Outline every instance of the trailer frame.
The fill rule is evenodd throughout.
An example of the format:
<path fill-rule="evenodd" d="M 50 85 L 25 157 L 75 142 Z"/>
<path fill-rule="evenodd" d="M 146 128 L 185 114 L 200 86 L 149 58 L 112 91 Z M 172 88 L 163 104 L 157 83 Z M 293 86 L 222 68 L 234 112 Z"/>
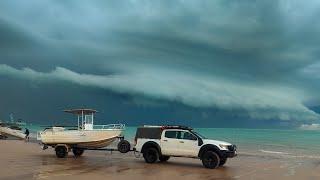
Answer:
<path fill-rule="evenodd" d="M 56 152 L 56 156 L 59 158 L 64 158 L 67 156 L 68 152 L 73 151 L 74 156 L 77 157 L 81 156 L 84 151 L 98 151 L 115 152 L 126 153 L 134 151 L 135 153 L 135 148 L 132 148 L 130 142 L 124 139 L 124 136 L 119 136 L 121 137 L 117 137 L 119 141 L 117 145 L 117 148 L 91 148 L 81 147 L 77 147 L 77 144 L 62 144 L 64 143 L 56 144 L 48 144 L 40 143 L 38 144 L 42 145 L 42 150 L 45 150 L 49 148 L 50 147 L 54 148 Z"/>

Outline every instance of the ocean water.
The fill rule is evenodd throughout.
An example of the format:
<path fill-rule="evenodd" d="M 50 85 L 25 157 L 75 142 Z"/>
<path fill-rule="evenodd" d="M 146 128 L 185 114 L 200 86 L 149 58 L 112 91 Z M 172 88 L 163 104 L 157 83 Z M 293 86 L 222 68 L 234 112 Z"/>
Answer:
<path fill-rule="evenodd" d="M 288 155 L 300 157 L 304 156 L 309 157 L 320 158 L 320 131 L 312 130 L 291 130 L 269 129 L 246 129 L 224 128 L 195 128 L 195 132 L 196 131 L 208 138 L 211 139 L 226 141 L 237 145 L 239 153 L 256 154 L 265 154 L 284 155 Z M 136 131 L 136 127 L 126 127 L 124 134 L 126 140 L 133 141 Z M 35 137 L 37 131 L 43 130 L 45 128 L 38 125 L 27 125 L 27 128 L 29 128 L 33 136 Z"/>

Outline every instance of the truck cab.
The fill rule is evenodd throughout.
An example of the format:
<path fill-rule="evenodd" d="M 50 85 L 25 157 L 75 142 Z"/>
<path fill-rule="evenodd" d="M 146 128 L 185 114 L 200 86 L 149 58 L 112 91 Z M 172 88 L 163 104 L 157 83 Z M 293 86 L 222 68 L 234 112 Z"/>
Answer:
<path fill-rule="evenodd" d="M 160 145 L 162 154 L 170 156 L 180 156 L 193 157 L 197 157 L 200 146 L 198 146 L 198 137 L 194 135 L 190 132 L 188 130 L 178 129 L 168 129 L 164 130 L 161 136 Z"/>
<path fill-rule="evenodd" d="M 136 142 L 135 149 L 143 154 L 144 158 L 147 163 L 153 163 L 159 160 L 162 161 L 167 161 L 171 157 L 181 157 L 200 158 L 202 161 L 204 166 L 208 168 L 214 168 L 226 164 L 227 158 L 231 158 L 237 155 L 236 146 L 224 141 L 212 140 L 206 138 L 202 136 L 191 128 L 182 126 L 144 126 L 137 129 L 135 140 Z"/>

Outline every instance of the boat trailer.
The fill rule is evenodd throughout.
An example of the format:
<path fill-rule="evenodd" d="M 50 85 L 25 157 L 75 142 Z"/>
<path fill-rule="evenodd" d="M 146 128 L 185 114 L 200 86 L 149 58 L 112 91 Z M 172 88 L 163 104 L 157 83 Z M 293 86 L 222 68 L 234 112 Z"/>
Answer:
<path fill-rule="evenodd" d="M 42 150 L 46 150 L 50 146 L 55 149 L 56 155 L 59 158 L 65 158 L 68 154 L 68 152 L 72 151 L 75 157 L 80 157 L 84 152 L 85 151 L 89 150 L 90 151 L 103 151 L 114 152 L 127 153 L 132 151 L 135 152 L 135 148 L 131 148 L 131 143 L 130 145 L 129 141 L 125 140 L 123 136 L 119 137 L 118 136 L 119 143 L 118 141 L 117 148 L 91 148 L 79 147 L 75 144 L 61 144 L 49 145 L 40 143 L 41 146 L 42 144 Z"/>

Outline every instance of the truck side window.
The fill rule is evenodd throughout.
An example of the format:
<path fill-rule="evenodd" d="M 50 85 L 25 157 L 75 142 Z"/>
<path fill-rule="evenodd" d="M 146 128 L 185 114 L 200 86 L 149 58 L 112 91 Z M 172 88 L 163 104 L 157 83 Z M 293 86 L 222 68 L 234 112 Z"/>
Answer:
<path fill-rule="evenodd" d="M 182 139 L 191 140 L 197 140 L 197 137 L 196 137 L 192 134 L 188 132 L 184 132 L 186 131 L 182 132 L 181 133 Z"/>
<path fill-rule="evenodd" d="M 165 137 L 168 138 L 172 138 L 177 139 L 177 133 L 178 135 L 177 131 L 166 131 L 165 133 Z"/>

